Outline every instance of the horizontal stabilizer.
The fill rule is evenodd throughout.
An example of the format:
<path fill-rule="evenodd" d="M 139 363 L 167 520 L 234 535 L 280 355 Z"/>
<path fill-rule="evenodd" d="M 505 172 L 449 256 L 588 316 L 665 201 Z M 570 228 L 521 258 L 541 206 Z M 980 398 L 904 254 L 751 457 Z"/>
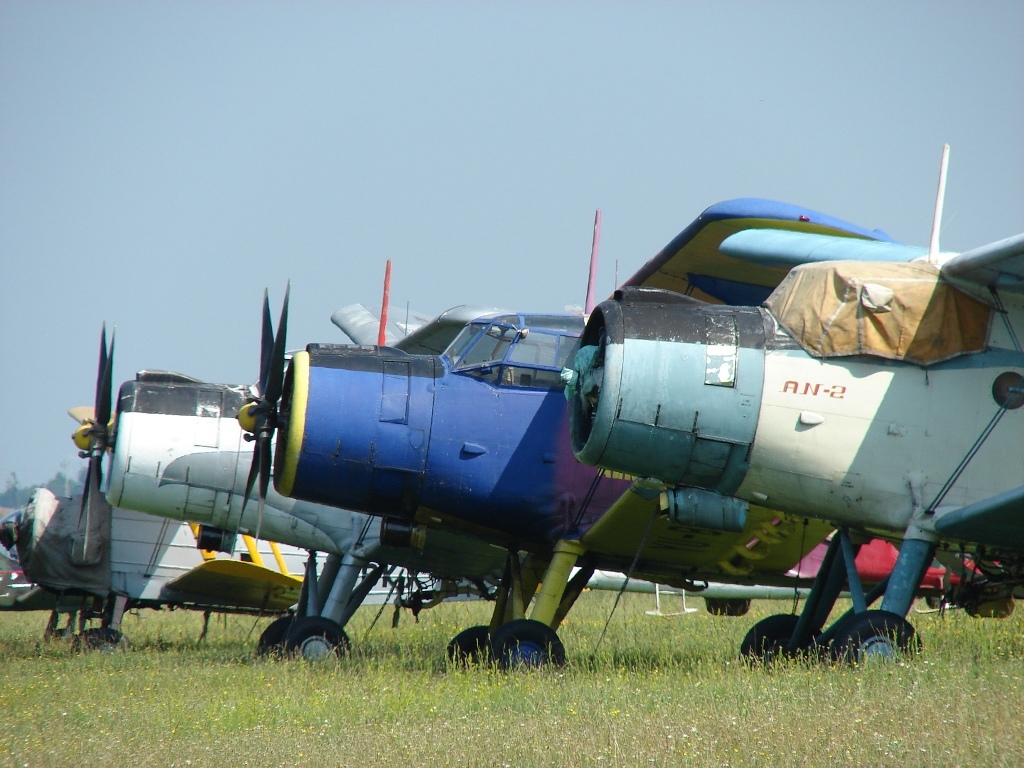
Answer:
<path fill-rule="evenodd" d="M 1024 485 L 1012 490 L 969 505 L 936 519 L 935 528 L 941 535 L 960 540 L 988 545 L 1002 550 L 1009 549 L 1024 550 Z"/>
<path fill-rule="evenodd" d="M 203 563 L 168 584 L 167 589 L 182 593 L 189 597 L 217 604 L 224 604 L 256 609 L 277 611 L 286 610 L 297 602 L 303 579 L 243 561 L 224 559 L 214 559 Z"/>
<path fill-rule="evenodd" d="M 774 229 L 747 229 L 731 235 L 722 242 L 720 248 L 724 254 L 760 265 L 790 269 L 804 263 L 830 261 L 906 262 L 928 254 L 925 248 L 887 242 Z"/>
<path fill-rule="evenodd" d="M 995 288 L 1016 291 L 1024 291 L 1024 233 L 959 254 L 942 265 L 943 274 L 950 277 L 973 282 Z"/>

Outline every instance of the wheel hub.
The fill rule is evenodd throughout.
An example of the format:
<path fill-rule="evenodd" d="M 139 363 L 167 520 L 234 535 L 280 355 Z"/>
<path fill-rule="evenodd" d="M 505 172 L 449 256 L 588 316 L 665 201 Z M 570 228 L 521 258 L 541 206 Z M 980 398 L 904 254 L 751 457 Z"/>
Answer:
<path fill-rule="evenodd" d="M 299 646 L 299 652 L 303 659 L 313 662 L 329 658 L 335 656 L 335 646 L 326 637 L 320 636 L 316 636 L 305 639 Z"/>

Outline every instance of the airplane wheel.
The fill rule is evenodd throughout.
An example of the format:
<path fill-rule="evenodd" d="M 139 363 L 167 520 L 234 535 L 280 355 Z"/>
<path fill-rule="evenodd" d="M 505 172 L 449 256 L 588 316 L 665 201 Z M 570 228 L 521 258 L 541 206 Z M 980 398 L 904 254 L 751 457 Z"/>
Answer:
<path fill-rule="evenodd" d="M 289 615 L 279 617 L 269 624 L 260 636 L 257 647 L 257 654 L 261 656 L 279 656 L 283 654 L 285 638 L 295 619 L 295 615 Z"/>
<path fill-rule="evenodd" d="M 872 659 L 895 660 L 900 657 L 918 652 L 921 647 L 920 640 L 911 624 L 904 618 L 894 613 L 878 610 L 869 610 L 846 619 L 838 629 L 831 646 L 831 654 L 834 659 L 851 663 L 861 663 Z"/>
<path fill-rule="evenodd" d="M 506 670 L 516 668 L 536 668 L 548 665 L 562 667 L 566 662 L 564 647 L 554 630 L 540 622 L 528 619 L 518 619 L 501 626 L 492 633 L 490 641 L 491 655 L 500 669 Z"/>
<path fill-rule="evenodd" d="M 486 662 L 490 657 L 490 636 L 489 627 L 484 625 L 469 628 L 459 633 L 447 646 L 447 657 L 454 664 L 464 666 Z"/>
<path fill-rule="evenodd" d="M 77 650 L 94 650 L 106 653 L 127 650 L 130 646 L 128 639 L 119 631 L 108 628 L 93 628 L 84 630 L 73 638 L 73 648 Z"/>
<path fill-rule="evenodd" d="M 795 630 L 800 617 L 795 614 L 777 614 L 765 618 L 756 623 L 748 632 L 741 644 L 740 649 L 741 657 L 754 661 L 769 662 L 776 658 L 785 654 L 785 649 Z"/>
<path fill-rule="evenodd" d="M 705 603 L 707 611 L 711 614 L 717 616 L 741 617 L 747 614 L 751 605 L 751 599 L 727 598 L 705 598 Z"/>
<path fill-rule="evenodd" d="M 285 635 L 284 648 L 286 654 L 298 656 L 308 661 L 317 661 L 347 654 L 350 646 L 349 640 L 343 629 L 334 621 L 318 616 L 307 616 L 296 619 Z"/>

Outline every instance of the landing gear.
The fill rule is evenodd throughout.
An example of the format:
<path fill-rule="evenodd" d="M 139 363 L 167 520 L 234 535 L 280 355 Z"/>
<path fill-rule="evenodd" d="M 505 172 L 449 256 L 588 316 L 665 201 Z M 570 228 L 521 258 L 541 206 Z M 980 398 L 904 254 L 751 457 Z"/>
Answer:
<path fill-rule="evenodd" d="M 870 659 L 893 659 L 915 653 L 920 649 L 920 642 L 913 628 L 906 619 L 922 577 L 934 554 L 934 544 L 924 539 L 904 539 L 893 572 L 866 594 L 863 589 L 854 563 L 857 550 L 845 528 L 834 534 L 800 615 L 777 615 L 766 618 L 752 628 L 741 645 L 740 654 L 747 659 L 765 661 L 784 655 L 793 656 L 806 649 L 821 648 L 834 660 L 857 663 Z M 854 607 L 826 628 L 826 622 L 845 583 L 849 591 Z M 881 597 L 881 610 L 869 609 Z"/>
<path fill-rule="evenodd" d="M 755 624 L 748 632 L 740 646 L 740 653 L 743 658 L 764 663 L 768 663 L 786 653 L 786 648 L 796 628 L 799 618 L 796 614 L 777 614 L 766 617 Z"/>
<path fill-rule="evenodd" d="M 560 667 L 565 665 L 566 659 L 564 646 L 553 629 L 538 621 L 530 619 L 519 619 L 500 626 L 491 636 L 491 655 L 500 669 L 531 669 L 550 665 Z"/>
<path fill-rule="evenodd" d="M 731 598 L 705 598 L 705 603 L 708 613 L 717 616 L 739 617 L 747 614 L 751 605 L 751 599 Z"/>
<path fill-rule="evenodd" d="M 454 662 L 481 661 L 488 657 L 501 669 L 534 668 L 547 665 L 562 666 L 566 663 L 565 649 L 556 632 L 559 625 L 585 587 L 594 572 L 593 566 L 585 562 L 570 580 L 571 571 L 585 550 L 577 541 L 562 540 L 557 543 L 550 561 L 543 563 L 528 555 L 522 560 L 518 552 L 509 552 L 504 576 L 497 597 L 491 622 L 488 627 L 473 627 L 457 635 L 448 645 L 448 658 Z M 537 593 L 528 619 L 525 611 Z"/>
<path fill-rule="evenodd" d="M 310 551 L 296 614 L 281 616 L 268 625 L 258 640 L 257 655 L 272 658 L 295 655 L 311 661 L 323 658 L 348 654 L 351 644 L 343 628 L 384 572 L 384 566 L 374 565 L 354 556 L 329 555 L 323 565 L 322 572 L 318 574 L 317 553 Z"/>
<path fill-rule="evenodd" d="M 347 654 L 350 647 L 349 639 L 343 629 L 334 621 L 318 616 L 307 616 L 296 619 L 285 635 L 284 646 L 285 653 L 295 655 L 309 661 L 318 661 Z"/>
<path fill-rule="evenodd" d="M 75 650 L 93 650 L 108 653 L 129 649 L 130 645 L 128 640 L 120 631 L 107 627 L 86 629 L 73 637 L 72 646 Z"/>
<path fill-rule="evenodd" d="M 912 626 L 905 618 L 883 610 L 870 610 L 849 617 L 839 626 L 832 642 L 831 653 L 836 660 L 857 664 L 876 659 L 891 660 L 919 652 L 921 643 Z"/>
<path fill-rule="evenodd" d="M 491 659 L 490 636 L 489 626 L 480 625 L 466 629 L 450 641 L 447 647 L 447 655 L 450 662 L 457 665 L 466 666 L 485 662 Z"/>
<path fill-rule="evenodd" d="M 259 638 L 256 653 L 260 656 L 269 656 L 276 657 L 282 655 L 285 636 L 295 620 L 294 615 L 289 614 L 276 619 L 268 625 Z"/>

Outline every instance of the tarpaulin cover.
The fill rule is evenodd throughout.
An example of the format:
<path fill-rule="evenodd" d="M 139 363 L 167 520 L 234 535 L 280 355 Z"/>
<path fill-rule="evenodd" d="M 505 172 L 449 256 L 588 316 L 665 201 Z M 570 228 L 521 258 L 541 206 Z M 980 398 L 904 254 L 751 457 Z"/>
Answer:
<path fill-rule="evenodd" d="M 91 537 L 96 543 L 97 561 L 90 563 L 75 563 L 72 555 L 75 539 L 80 536 L 81 496 L 59 498 L 45 488 L 39 488 L 34 493 L 24 510 L 17 540 L 18 555 L 25 575 L 31 582 L 56 590 L 77 590 L 102 596 L 109 594 L 111 581 L 110 550 L 110 507 L 105 501 L 97 506 L 98 512 L 87 521 Z"/>
<path fill-rule="evenodd" d="M 866 354 L 928 366 L 960 355 L 982 351 L 986 348 L 992 315 L 991 307 L 942 279 L 937 266 L 925 263 L 887 263 L 852 261 L 837 261 L 801 265 L 792 270 L 764 303 L 783 328 L 793 336 L 810 355 L 823 358 Z"/>

